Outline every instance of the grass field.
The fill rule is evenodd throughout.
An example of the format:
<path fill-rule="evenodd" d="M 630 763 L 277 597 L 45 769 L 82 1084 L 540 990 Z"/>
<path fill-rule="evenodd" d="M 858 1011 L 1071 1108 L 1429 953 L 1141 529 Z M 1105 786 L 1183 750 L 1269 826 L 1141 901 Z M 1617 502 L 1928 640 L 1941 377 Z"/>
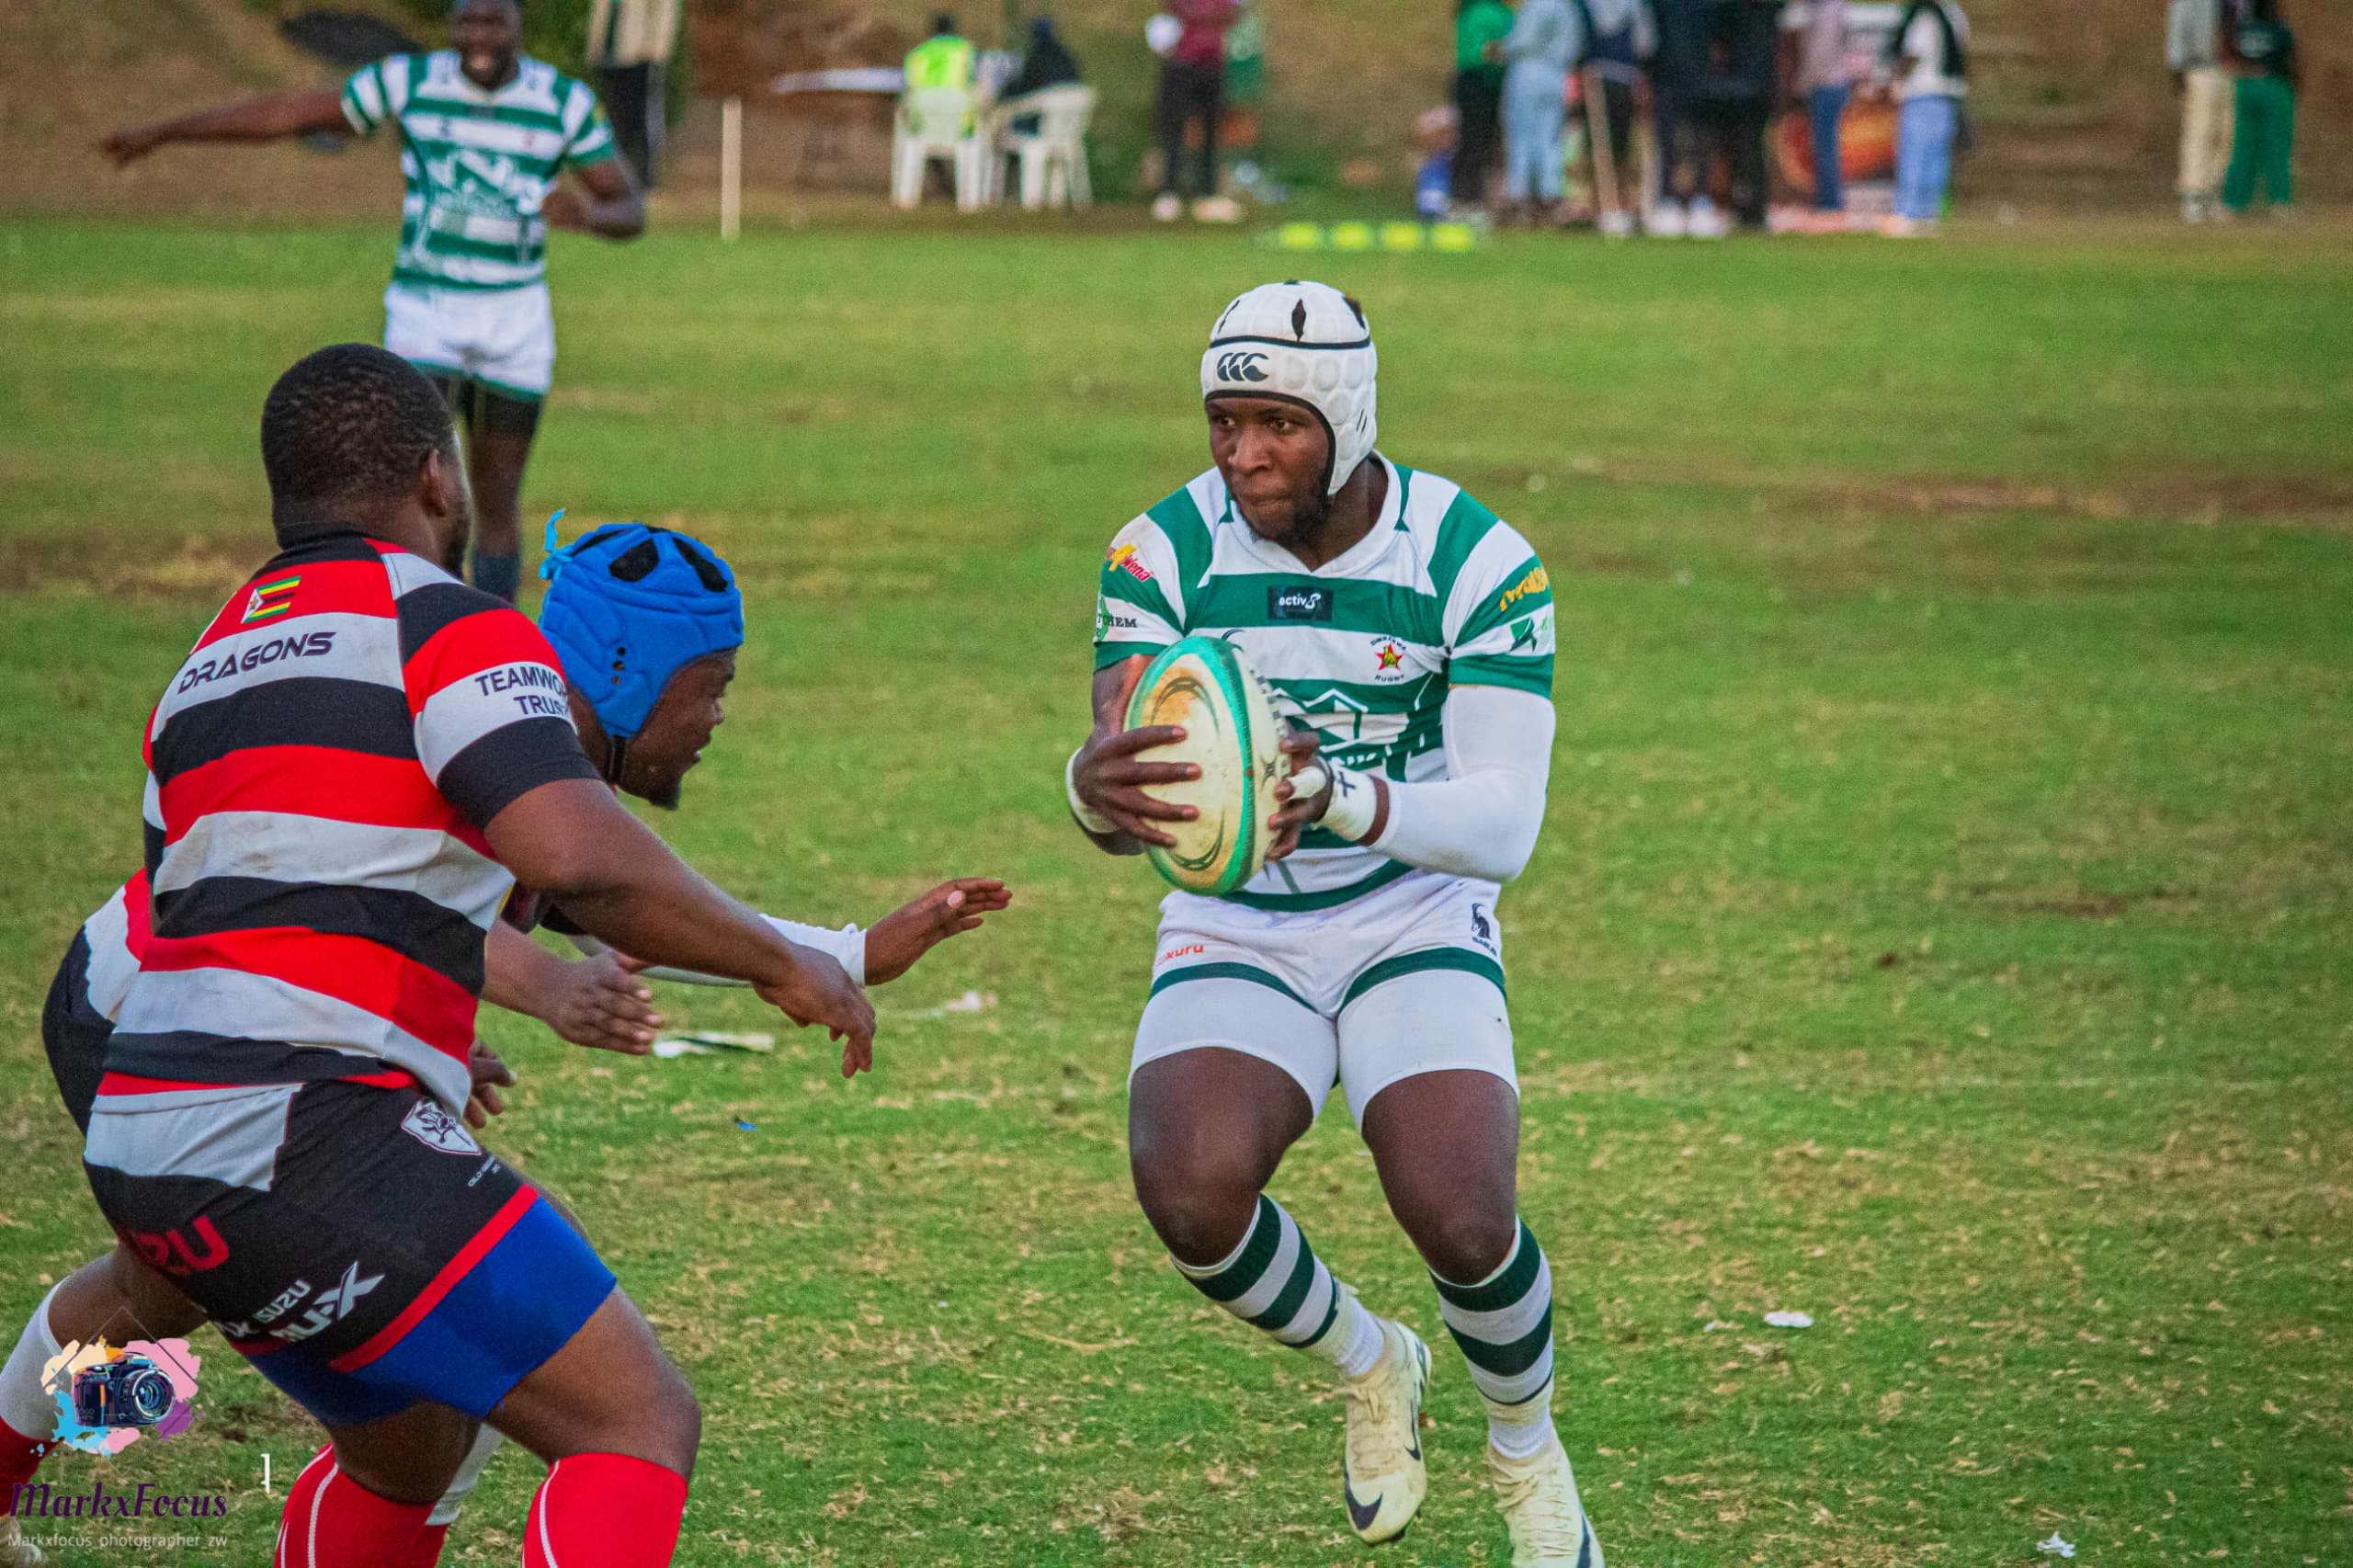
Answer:
<path fill-rule="evenodd" d="M 1560 1279 L 1560 1422 L 1613 1563 L 2030 1564 L 2054 1531 L 2087 1563 L 2344 1562 L 2353 1556 L 2353 269 L 2339 238 L 2256 234 L 2162 248 L 2131 233 L 2018 239 L 1984 233 L 1936 246 L 1505 244 L 1472 257 L 1325 258 L 1317 271 L 1362 293 L 1382 341 L 1384 449 L 1463 482 L 1534 538 L 1561 597 L 1560 726 L 1547 835 L 1503 907 L 1525 1096 L 1524 1201 Z M 710 1418 L 682 1563 L 1496 1564 L 1508 1555 L 1483 1483 L 1475 1397 L 1441 1342 L 1427 1509 L 1403 1544 L 1370 1554 L 1347 1534 L 1336 1494 L 1340 1406 L 1308 1362 L 1250 1336 L 1175 1277 L 1126 1191 L 1122 1073 L 1150 959 L 1150 874 L 1093 855 L 1064 819 L 1058 768 L 1083 730 L 1094 567 L 1112 529 L 1207 463 L 1192 386 L 1206 323 L 1234 290 L 1301 265 L 1227 237 L 895 235 L 847 228 L 717 244 L 665 233 L 624 249 L 563 241 L 554 263 L 563 357 L 527 506 L 678 523 L 712 538 L 742 571 L 753 629 L 728 726 L 665 835 L 745 898 L 808 919 L 867 919 L 951 871 L 1007 876 L 1017 907 L 878 995 L 880 1071 L 845 1088 L 820 1043 L 787 1039 L 771 1060 L 591 1058 L 503 1017 L 484 1029 L 527 1076 L 497 1144 L 571 1199 L 699 1388 Z M 73 927 L 137 859 L 138 724 L 197 627 L 267 547 L 255 423 L 274 374 L 320 341 L 374 335 L 389 242 L 381 227 L 291 232 L 23 224 L 0 228 L 0 724 L 11 783 L 0 809 L 1 1310 L 6 1327 L 104 1239 L 36 1042 L 40 998 Z M 81 1561 L 259 1562 L 307 1425 L 207 1333 L 204 1420 L 187 1439 L 136 1446 L 110 1473 L 231 1493 L 230 1549 Z M 1274 1187 L 1369 1301 L 1437 1339 L 1435 1300 L 1336 1105 Z M 511 1452 L 495 1465 L 447 1560 L 511 1563 L 536 1466 Z M 757 1027 L 748 1002 L 671 995 L 696 1025 Z"/>

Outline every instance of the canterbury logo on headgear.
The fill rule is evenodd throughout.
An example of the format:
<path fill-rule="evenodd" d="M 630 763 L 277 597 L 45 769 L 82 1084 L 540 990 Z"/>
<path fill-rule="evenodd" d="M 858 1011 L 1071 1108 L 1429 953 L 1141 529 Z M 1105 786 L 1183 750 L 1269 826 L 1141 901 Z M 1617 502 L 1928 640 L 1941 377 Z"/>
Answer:
<path fill-rule="evenodd" d="M 1264 351 L 1228 352 L 1219 358 L 1215 369 L 1216 379 L 1222 381 L 1238 381 L 1263 382 L 1269 378 L 1261 368 L 1268 357 Z"/>

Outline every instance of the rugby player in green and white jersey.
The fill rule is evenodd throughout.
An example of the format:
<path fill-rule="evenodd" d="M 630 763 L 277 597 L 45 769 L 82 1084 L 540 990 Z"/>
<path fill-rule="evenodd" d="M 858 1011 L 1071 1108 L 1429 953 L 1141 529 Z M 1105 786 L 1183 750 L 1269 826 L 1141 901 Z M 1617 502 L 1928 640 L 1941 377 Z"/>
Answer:
<path fill-rule="evenodd" d="M 1336 1080 L 1374 1159 L 1390 1208 L 1434 1275 L 1440 1310 L 1488 1413 L 1488 1460 L 1519 1567 L 1602 1568 L 1552 1417 L 1551 1270 L 1517 1207 L 1518 1092 L 1495 907 L 1499 887 L 1526 865 L 1541 822 L 1552 735 L 1553 604 L 1545 570 L 1526 540 L 1449 480 L 1397 465 L 1374 449 L 1376 355 L 1361 308 L 1324 284 L 1288 282 L 1250 290 L 1220 315 L 1199 370 L 1214 466 L 1119 531 L 1100 574 L 1092 734 L 1066 768 L 1074 816 L 1106 851 L 1131 855 L 1188 814 L 1141 788 L 1193 775 L 1190 765 L 1138 760 L 1175 731 L 1122 728 L 1127 698 L 1151 655 L 1191 633 L 1233 640 L 1311 733 L 1330 782 L 1311 799 L 1279 785 L 1277 859 L 1229 898 L 1168 894 L 1130 1075 L 1131 1172 L 1144 1212 L 1181 1270 L 1206 1296 L 1265 1332 L 1332 1364 L 1347 1395 L 1343 1498 L 1358 1535 L 1380 1542 L 1406 1528 L 1427 1490 L 1417 1421 L 1430 1356 L 1413 1332 L 1360 1306 L 1265 1189 L 1287 1148 L 1306 1131 Z"/>
<path fill-rule="evenodd" d="M 520 486 L 556 352 L 544 267 L 545 231 L 563 227 L 625 240 L 643 230 L 644 204 L 592 89 L 522 52 L 519 0 L 456 0 L 450 50 L 388 57 L 359 69 L 342 87 L 271 96 L 109 135 L 102 150 L 124 165 L 171 142 L 265 142 L 326 131 L 370 135 L 389 122 L 398 134 L 405 190 L 401 240 L 385 301 L 385 347 L 434 378 L 467 426 L 469 479 L 476 527 L 472 575 L 476 586 L 514 600 L 521 576 Z"/>

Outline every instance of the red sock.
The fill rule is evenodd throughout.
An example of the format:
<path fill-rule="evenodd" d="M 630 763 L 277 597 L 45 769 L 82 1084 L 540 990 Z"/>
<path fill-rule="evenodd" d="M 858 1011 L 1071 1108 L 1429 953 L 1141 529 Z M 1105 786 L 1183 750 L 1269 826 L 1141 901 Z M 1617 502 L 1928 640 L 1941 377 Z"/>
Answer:
<path fill-rule="evenodd" d="M 524 1568 L 666 1568 L 673 1561 L 688 1492 L 687 1480 L 667 1468 L 642 1460 L 612 1453 L 585 1453 L 556 1461 L 535 1497 L 527 1521 Z"/>
<path fill-rule="evenodd" d="M 15 1487 L 32 1479 L 42 1458 L 52 1445 L 50 1440 L 27 1437 L 0 1418 L 0 1505 L 13 1506 Z"/>
<path fill-rule="evenodd" d="M 450 1527 L 447 1525 L 426 1525 L 422 1528 L 408 1556 L 401 1560 L 395 1568 L 436 1568 Z"/>
<path fill-rule="evenodd" d="M 388 1500 L 366 1489 L 337 1468 L 331 1445 L 315 1456 L 289 1490 L 273 1568 L 381 1568 L 405 1562 L 433 1505 L 404 1505 Z"/>

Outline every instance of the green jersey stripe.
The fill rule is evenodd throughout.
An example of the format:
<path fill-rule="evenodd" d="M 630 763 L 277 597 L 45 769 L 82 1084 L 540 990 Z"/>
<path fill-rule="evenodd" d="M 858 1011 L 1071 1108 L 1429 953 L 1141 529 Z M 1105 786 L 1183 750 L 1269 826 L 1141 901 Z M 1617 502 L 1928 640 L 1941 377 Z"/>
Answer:
<path fill-rule="evenodd" d="M 1474 610 L 1452 639 L 1457 646 L 1468 645 L 1483 634 L 1553 602 L 1548 574 L 1539 559 L 1532 554 L 1506 574 L 1509 586 L 1490 597 Z"/>
<path fill-rule="evenodd" d="M 1442 606 L 1451 594 L 1463 565 L 1486 534 L 1498 524 L 1497 517 L 1465 492 L 1459 492 L 1440 522 L 1429 572 L 1438 600 Z"/>
<path fill-rule="evenodd" d="M 1455 660 L 1449 676 L 1454 686 L 1491 686 L 1510 687 L 1547 698 L 1552 696 L 1554 675 L 1554 655 L 1547 654 L 1537 657 L 1498 655 Z"/>
<path fill-rule="evenodd" d="M 1385 633 L 1429 646 L 1443 642 L 1439 623 L 1443 601 L 1394 584 L 1361 579 L 1307 579 L 1281 574 L 1235 574 L 1214 576 L 1202 585 L 1198 601 L 1188 607 L 1188 630 L 1303 626 L 1295 612 L 1288 610 L 1279 595 L 1305 585 L 1325 597 L 1313 624 L 1335 631 L 1372 635 Z"/>
<path fill-rule="evenodd" d="M 1107 565 L 1101 574 L 1101 591 L 1105 597 L 1131 605 L 1161 619 L 1173 628 L 1176 626 L 1178 617 L 1156 581 L 1138 579 L 1121 567 Z"/>
<path fill-rule="evenodd" d="M 486 105 L 454 97 L 444 97 L 419 91 L 404 107 L 403 115 L 415 114 L 443 116 L 454 120 L 489 121 L 563 134 L 566 130 L 561 110 L 532 106 Z"/>
<path fill-rule="evenodd" d="M 1199 583 L 1209 569 L 1211 554 L 1211 538 L 1209 526 L 1188 488 L 1178 490 L 1148 510 L 1145 515 L 1160 528 L 1176 553 L 1183 590 L 1188 593 L 1192 585 Z"/>

